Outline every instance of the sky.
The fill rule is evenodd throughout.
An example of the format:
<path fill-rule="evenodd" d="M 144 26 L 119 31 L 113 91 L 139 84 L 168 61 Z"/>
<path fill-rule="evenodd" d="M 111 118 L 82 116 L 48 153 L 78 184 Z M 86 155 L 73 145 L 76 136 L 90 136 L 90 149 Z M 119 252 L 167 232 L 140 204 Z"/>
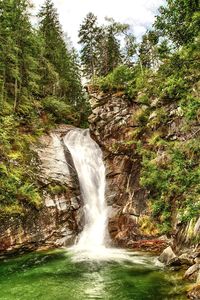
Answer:
<path fill-rule="evenodd" d="M 111 17 L 115 19 L 115 21 L 127 23 L 131 25 L 133 29 L 135 36 L 139 39 L 151 25 L 154 21 L 157 10 L 160 5 L 164 4 L 165 0 L 70 0 L 53 0 L 54 4 L 58 11 L 60 22 L 62 26 L 64 32 L 68 33 L 68 35 L 71 39 L 74 47 L 78 48 L 78 33 L 80 25 L 88 12 L 94 13 L 98 18 L 100 24 L 104 24 L 104 17 Z M 34 14 L 38 12 L 39 7 L 45 2 L 41 0 L 32 0 L 33 4 L 35 5 Z"/>

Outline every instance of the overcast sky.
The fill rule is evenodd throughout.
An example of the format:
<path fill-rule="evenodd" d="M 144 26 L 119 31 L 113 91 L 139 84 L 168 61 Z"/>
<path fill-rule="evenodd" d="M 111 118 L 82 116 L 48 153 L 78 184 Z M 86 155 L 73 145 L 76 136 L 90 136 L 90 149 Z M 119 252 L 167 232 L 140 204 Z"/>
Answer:
<path fill-rule="evenodd" d="M 99 23 L 104 23 L 104 17 L 111 17 L 120 22 L 125 22 L 131 24 L 135 33 L 136 37 L 140 37 L 146 30 L 153 23 L 155 15 L 159 6 L 165 2 L 165 0 L 70 0 L 53 0 L 54 4 L 58 11 L 61 24 L 64 32 L 67 32 L 72 41 L 74 46 L 77 47 L 78 37 L 78 33 L 80 25 L 82 21 L 88 12 L 92 12 L 98 17 Z M 38 0 L 32 0 L 35 6 L 35 14 L 44 1 Z"/>

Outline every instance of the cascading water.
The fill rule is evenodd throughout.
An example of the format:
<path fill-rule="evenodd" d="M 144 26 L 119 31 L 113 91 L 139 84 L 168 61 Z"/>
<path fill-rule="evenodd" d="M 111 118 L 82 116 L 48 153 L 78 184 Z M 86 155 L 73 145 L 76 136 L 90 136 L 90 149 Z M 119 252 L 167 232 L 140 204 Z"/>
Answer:
<path fill-rule="evenodd" d="M 70 153 L 78 176 L 81 192 L 84 203 L 85 224 L 82 232 L 76 245 L 74 245 L 71 249 L 73 253 L 73 259 L 77 261 L 86 260 L 117 260 L 115 261 L 126 260 L 136 261 L 140 264 L 144 264 L 146 262 L 142 258 L 135 256 L 131 256 L 131 254 L 124 250 L 106 247 L 106 241 L 108 236 L 107 229 L 108 209 L 105 198 L 105 185 L 106 187 L 105 170 L 101 149 L 95 141 L 91 139 L 88 129 L 84 130 L 76 128 L 69 131 L 63 139 L 63 141 Z"/>
<path fill-rule="evenodd" d="M 84 202 L 85 226 L 75 247 L 78 250 L 88 251 L 93 252 L 105 247 L 105 241 L 107 230 L 107 207 L 105 199 L 105 169 L 103 161 L 101 149 L 94 140 L 91 139 L 88 129 L 84 130 L 80 129 L 73 129 L 63 139 L 64 143 L 70 152 L 77 172 L 82 196 Z"/>

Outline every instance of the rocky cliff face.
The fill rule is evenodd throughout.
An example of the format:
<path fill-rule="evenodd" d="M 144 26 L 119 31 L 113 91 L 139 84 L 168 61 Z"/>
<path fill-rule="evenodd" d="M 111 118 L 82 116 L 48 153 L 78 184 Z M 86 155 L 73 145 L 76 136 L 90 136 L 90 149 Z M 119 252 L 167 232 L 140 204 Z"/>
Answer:
<path fill-rule="evenodd" d="M 140 159 L 135 151 L 134 145 L 126 143 L 131 137 L 131 131 L 134 127 L 133 116 L 138 107 L 138 103 L 131 103 L 121 94 L 106 95 L 102 93 L 92 93 L 91 98 L 92 113 L 89 119 L 91 132 L 94 138 L 102 148 L 104 152 L 105 162 L 107 170 L 107 200 L 110 207 L 109 226 L 110 235 L 115 244 L 120 245 L 131 245 L 141 237 L 138 225 L 139 216 L 144 213 L 146 206 L 146 191 L 139 185 L 140 169 Z"/>
<path fill-rule="evenodd" d="M 70 128 L 69 126 L 61 126 L 61 127 L 40 139 L 38 147 L 34 150 L 38 153 L 38 178 L 43 196 L 44 202 L 41 208 L 37 210 L 32 208 L 27 208 L 27 212 L 24 216 L 8 218 L 2 218 L 0 229 L 0 254 L 18 251 L 31 250 L 41 247 L 51 247 L 69 245 L 73 243 L 78 233 L 82 227 L 82 215 L 81 200 L 78 186 L 75 179 L 76 175 L 71 166 L 70 157 L 62 144 L 62 136 L 65 135 Z"/>
<path fill-rule="evenodd" d="M 136 144 L 138 140 L 142 142 L 144 146 L 151 150 L 152 146 L 148 146 L 149 140 L 157 131 L 159 126 L 160 133 L 165 140 L 185 142 L 192 136 L 192 133 L 183 131 L 184 122 L 182 109 L 175 104 L 166 105 L 163 109 L 163 119 L 159 115 L 160 108 L 158 99 L 152 99 L 150 106 L 142 104 L 138 99 L 129 101 L 122 92 L 111 94 L 100 92 L 92 88 L 89 90 L 91 98 L 92 113 L 89 119 L 91 132 L 94 138 L 102 148 L 104 152 L 106 168 L 107 168 L 107 200 L 110 207 L 109 228 L 110 234 L 115 244 L 120 245 L 159 251 L 166 246 L 166 243 L 172 244 L 174 240 L 170 240 L 165 237 L 159 238 L 160 234 L 149 217 L 150 213 L 149 204 L 149 191 L 140 186 L 140 182 L 142 166 L 141 165 L 141 157 L 136 149 Z M 200 231 L 198 218 L 193 219 L 187 223 L 181 223 L 179 219 L 178 205 L 175 195 L 170 206 L 171 216 L 172 236 L 175 237 L 174 242 L 174 246 L 178 251 L 185 246 L 195 245 L 195 240 Z M 161 165 L 169 164 L 167 155 L 162 146 L 155 146 L 154 152 L 156 164 Z M 145 126 L 137 123 L 138 116 L 145 119 Z M 164 126 L 162 121 L 167 115 L 168 118 Z M 138 137 L 134 135 L 136 131 L 140 132 Z M 155 219 L 155 223 L 163 221 Z M 194 127 L 194 132 L 197 132 L 196 127 Z"/>
<path fill-rule="evenodd" d="M 106 94 L 90 90 L 91 98 L 92 113 L 89 119 L 91 134 L 103 150 L 107 173 L 107 184 L 106 197 L 109 208 L 109 231 L 113 245 L 160 251 L 169 243 L 174 244 L 171 240 L 164 238 L 159 238 L 159 233 L 151 222 L 149 217 L 150 213 L 148 203 L 149 191 L 140 185 L 141 172 L 142 168 L 141 157 L 138 153 L 134 139 L 133 132 L 142 128 L 135 122 L 139 112 L 144 112 L 150 108 L 136 101 L 129 101 L 123 93 Z M 0 253 L 34 249 L 43 246 L 52 247 L 72 244 L 83 227 L 84 219 L 81 199 L 77 177 L 69 153 L 62 143 L 62 139 L 72 127 L 63 125 L 40 139 L 39 145 L 34 149 L 38 156 L 37 166 L 38 170 L 38 179 L 44 200 L 42 207 L 38 210 L 28 207 L 25 216 L 6 218 L 1 218 L 0 235 Z M 191 245 L 200 232 L 200 222 L 198 218 L 183 224 L 179 221 L 176 204 L 172 200 L 172 220 L 175 239 L 174 247 L 179 251 L 181 247 Z M 160 128 L 166 138 L 173 140 L 184 140 L 192 134 L 183 134 L 180 129 L 182 111 L 176 107 L 168 106 L 165 113 L 171 116 L 168 123 Z M 147 116 L 148 123 L 140 138 L 145 142 L 158 124 L 158 114 L 154 109 L 156 98 L 151 104 L 152 108 Z M 161 147 L 157 149 L 155 163 L 161 165 L 168 161 L 168 157 Z"/>

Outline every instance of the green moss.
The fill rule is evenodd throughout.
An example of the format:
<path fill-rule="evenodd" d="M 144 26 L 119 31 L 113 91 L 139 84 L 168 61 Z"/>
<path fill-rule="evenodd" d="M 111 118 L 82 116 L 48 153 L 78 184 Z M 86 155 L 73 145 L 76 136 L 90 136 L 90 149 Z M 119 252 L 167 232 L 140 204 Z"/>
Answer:
<path fill-rule="evenodd" d="M 68 188 L 67 190 L 67 186 L 63 185 L 54 184 L 56 185 L 50 184 L 52 185 L 48 185 L 47 190 L 51 195 L 57 195 L 67 192 Z"/>

